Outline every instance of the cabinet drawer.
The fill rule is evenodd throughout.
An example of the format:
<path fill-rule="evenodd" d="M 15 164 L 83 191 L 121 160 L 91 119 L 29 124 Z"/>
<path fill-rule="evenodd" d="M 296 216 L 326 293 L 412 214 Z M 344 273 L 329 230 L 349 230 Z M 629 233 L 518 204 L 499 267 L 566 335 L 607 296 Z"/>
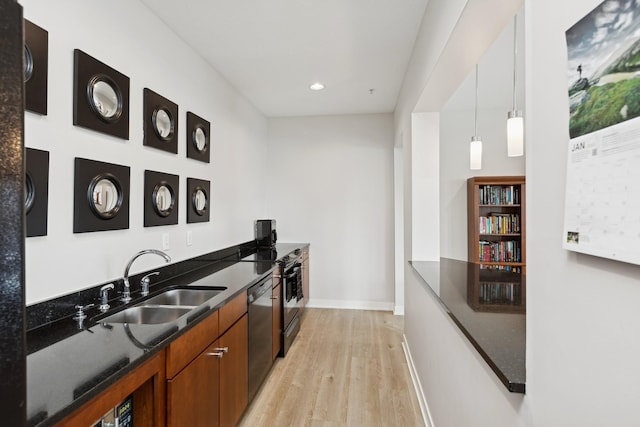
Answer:
<path fill-rule="evenodd" d="M 247 296 L 246 292 L 243 292 L 227 303 L 219 309 L 219 332 L 223 333 L 241 317 L 247 312 Z"/>
<path fill-rule="evenodd" d="M 167 369 L 166 374 L 167 378 L 172 378 L 190 362 L 194 359 L 209 345 L 218 337 L 219 312 L 216 311 L 200 322 L 193 328 L 168 346 L 166 359 L 167 363 Z"/>

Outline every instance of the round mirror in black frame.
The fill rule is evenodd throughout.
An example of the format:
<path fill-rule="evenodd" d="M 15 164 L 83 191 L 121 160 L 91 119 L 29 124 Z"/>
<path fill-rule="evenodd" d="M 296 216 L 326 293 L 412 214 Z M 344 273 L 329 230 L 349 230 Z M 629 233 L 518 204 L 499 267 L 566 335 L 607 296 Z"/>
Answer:
<path fill-rule="evenodd" d="M 122 114 L 123 104 L 122 92 L 118 86 L 112 79 L 105 75 L 95 75 L 89 81 L 87 85 L 87 92 L 88 102 L 93 112 L 102 120 L 109 123 L 116 122 Z"/>
<path fill-rule="evenodd" d="M 208 201 L 208 197 L 206 191 L 201 187 L 196 187 L 192 194 L 192 205 L 194 210 L 197 215 L 203 216 L 207 211 Z"/>
<path fill-rule="evenodd" d="M 187 180 L 187 190 L 185 199 L 187 206 L 187 224 L 193 223 L 209 222 L 212 211 L 212 202 L 211 181 L 188 177 Z"/>
<path fill-rule="evenodd" d="M 129 104 L 130 78 L 78 49 L 74 49 L 73 118 L 73 124 L 95 131 L 127 140 L 129 139 Z M 94 103 L 94 91 L 97 99 Z M 37 67 L 34 77 L 38 75 Z"/>
<path fill-rule="evenodd" d="M 89 205 L 93 213 L 98 217 L 102 219 L 111 219 L 117 215 L 122 205 L 123 199 L 122 187 L 116 177 L 110 174 L 100 174 L 93 178 L 87 190 L 87 196 Z"/>
<path fill-rule="evenodd" d="M 178 152 L 179 112 L 179 108 L 177 104 L 148 88 L 144 88 L 143 93 L 143 114 L 144 122 L 143 126 L 144 132 L 143 145 L 175 154 L 179 153 Z"/>
<path fill-rule="evenodd" d="M 30 173 L 27 171 L 25 179 L 25 210 L 27 214 L 30 212 L 34 205 L 35 201 L 36 193 L 36 189 L 34 181 Z"/>
<path fill-rule="evenodd" d="M 33 74 L 33 57 L 30 48 L 25 43 L 24 50 L 24 83 L 28 82 L 31 78 Z"/>
<path fill-rule="evenodd" d="M 152 115 L 152 123 L 155 134 L 163 141 L 169 141 L 173 135 L 175 127 L 174 122 L 172 115 L 168 109 L 160 107 L 155 109 Z"/>
<path fill-rule="evenodd" d="M 211 126 L 210 122 L 189 111 L 187 113 L 187 131 L 186 135 L 187 155 L 188 158 L 208 163 L 210 162 L 210 154 L 212 150 L 212 141 Z"/>
<path fill-rule="evenodd" d="M 26 147 L 25 150 L 25 187 L 24 191 L 25 199 L 26 237 L 42 236 L 47 235 L 48 223 L 49 154 L 50 152 Z"/>
<path fill-rule="evenodd" d="M 129 229 L 129 222 L 130 179 L 131 169 L 127 166 L 76 157 L 74 163 L 73 233 Z M 94 203 L 95 199 L 98 203 Z"/>
<path fill-rule="evenodd" d="M 25 109 L 32 112 L 43 115 L 47 115 L 48 83 L 48 32 L 43 28 L 24 18 L 24 63 L 23 67 L 25 87 L 24 86 Z"/>
<path fill-rule="evenodd" d="M 143 208 L 144 227 L 149 227 L 171 225 L 178 224 L 178 220 L 180 193 L 180 176 L 158 171 L 144 170 L 144 189 Z"/>
<path fill-rule="evenodd" d="M 176 200 L 175 194 L 172 187 L 166 182 L 159 182 L 155 187 L 153 191 L 152 197 L 152 201 L 154 209 L 159 216 L 163 217 L 168 217 L 174 209 Z"/>

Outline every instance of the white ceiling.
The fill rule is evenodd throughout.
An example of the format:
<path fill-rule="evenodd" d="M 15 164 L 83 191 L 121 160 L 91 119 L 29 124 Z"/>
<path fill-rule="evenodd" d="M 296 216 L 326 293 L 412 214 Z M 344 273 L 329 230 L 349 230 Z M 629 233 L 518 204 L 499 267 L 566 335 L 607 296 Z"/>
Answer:
<path fill-rule="evenodd" d="M 140 0 L 145 4 L 268 117 L 392 112 L 394 108 L 428 0 L 181 0 Z M 312 92 L 308 86 L 317 80 L 326 85 L 324 91 Z"/>

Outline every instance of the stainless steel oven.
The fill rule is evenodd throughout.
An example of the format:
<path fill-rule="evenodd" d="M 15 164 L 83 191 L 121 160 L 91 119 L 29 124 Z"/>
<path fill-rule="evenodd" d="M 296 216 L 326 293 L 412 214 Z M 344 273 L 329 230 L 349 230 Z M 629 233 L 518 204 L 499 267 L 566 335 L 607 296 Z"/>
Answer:
<path fill-rule="evenodd" d="M 285 356 L 296 336 L 299 330 L 300 326 L 299 318 L 301 302 L 303 295 L 302 285 L 301 254 L 301 250 L 297 250 L 281 259 L 281 265 L 283 288 L 283 345 L 280 356 Z"/>

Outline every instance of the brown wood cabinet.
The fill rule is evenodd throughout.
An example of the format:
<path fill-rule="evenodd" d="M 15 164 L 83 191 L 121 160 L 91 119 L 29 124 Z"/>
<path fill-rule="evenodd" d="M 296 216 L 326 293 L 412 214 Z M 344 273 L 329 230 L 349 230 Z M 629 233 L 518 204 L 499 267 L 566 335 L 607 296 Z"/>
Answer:
<path fill-rule="evenodd" d="M 216 342 L 218 335 L 219 312 L 214 312 L 182 336 L 170 344 L 167 350 L 167 396 L 166 401 L 167 427 L 178 427 L 186 425 L 195 426 L 210 426 L 214 427 L 219 425 L 219 369 L 221 350 L 217 350 Z"/>
<path fill-rule="evenodd" d="M 525 203 L 526 197 L 524 176 L 495 176 L 491 177 L 470 177 L 467 182 L 468 234 L 468 262 L 482 264 L 488 268 L 520 271 L 524 271 L 526 263 L 526 238 Z"/>
<path fill-rule="evenodd" d="M 248 398 L 248 329 L 246 293 L 241 293 L 171 344 L 167 350 L 167 427 L 196 426 L 236 426 L 246 407 Z"/>
<path fill-rule="evenodd" d="M 283 324 L 282 288 L 280 274 L 280 269 L 277 269 L 273 276 L 272 303 L 272 359 L 275 360 L 280 352 L 282 345 L 282 322 Z"/>
<path fill-rule="evenodd" d="M 220 400 L 219 395 L 219 381 L 220 357 L 221 351 L 217 348 L 216 342 L 202 352 L 177 375 L 167 382 L 167 417 L 169 426 L 213 427 L 218 425 Z"/>
<path fill-rule="evenodd" d="M 310 286 L 309 277 L 309 248 L 305 247 L 302 251 L 301 262 L 302 260 L 302 280 L 303 294 L 304 298 L 303 299 L 303 303 L 302 307 L 308 304 L 309 300 L 309 290 Z"/>
<path fill-rule="evenodd" d="M 248 316 L 246 313 L 220 337 L 217 343 L 218 347 L 228 349 L 220 361 L 219 399 L 220 407 L 219 426 L 224 427 L 233 427 L 238 423 L 248 403 Z"/>
<path fill-rule="evenodd" d="M 65 426 L 73 427 L 78 426 L 92 426 L 109 410 L 117 405 L 133 393 L 133 404 L 134 412 L 133 417 L 137 426 L 144 427 L 161 427 L 165 425 L 165 352 L 161 351 L 143 364 L 119 380 L 100 394 L 92 399 L 80 408 L 55 425 L 60 427 Z"/>
<path fill-rule="evenodd" d="M 182 370 L 219 336 L 218 330 L 219 320 L 219 310 L 210 315 L 169 345 L 167 349 L 167 369 L 166 374 L 168 379 L 172 378 Z"/>

